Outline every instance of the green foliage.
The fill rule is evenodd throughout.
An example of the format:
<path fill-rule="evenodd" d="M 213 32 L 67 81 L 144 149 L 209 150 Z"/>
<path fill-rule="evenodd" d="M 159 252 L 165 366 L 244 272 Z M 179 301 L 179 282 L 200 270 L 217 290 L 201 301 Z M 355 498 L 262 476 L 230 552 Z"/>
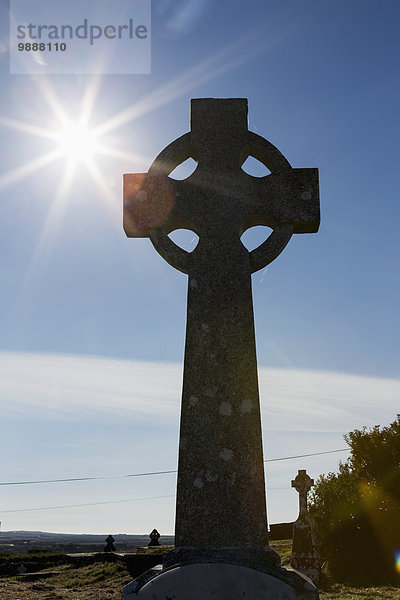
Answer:
<path fill-rule="evenodd" d="M 391 583 L 400 586 L 400 575 L 395 568 L 395 553 L 400 551 L 400 415 L 390 426 L 382 428 L 377 426 L 369 430 L 365 428 L 348 433 L 345 438 L 351 449 L 351 456 L 344 464 L 340 464 L 338 473 L 330 473 L 319 478 L 311 496 L 310 511 L 316 524 L 322 555 L 328 564 L 330 572 L 336 581 L 349 582 L 358 585 L 366 585 L 378 583 Z"/>

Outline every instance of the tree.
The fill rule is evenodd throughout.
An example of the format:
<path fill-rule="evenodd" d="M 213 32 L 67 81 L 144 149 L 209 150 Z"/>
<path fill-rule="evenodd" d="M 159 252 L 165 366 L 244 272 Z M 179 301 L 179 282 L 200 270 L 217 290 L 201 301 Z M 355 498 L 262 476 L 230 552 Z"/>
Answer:
<path fill-rule="evenodd" d="M 316 524 L 321 554 L 328 564 L 330 572 L 335 580 L 361 585 L 380 583 L 391 583 L 400 586 L 400 573 L 396 571 L 396 560 L 400 562 L 400 414 L 397 419 L 387 427 L 376 426 L 369 430 L 365 427 L 361 430 L 355 430 L 344 436 L 351 450 L 350 458 L 344 463 L 340 463 L 338 473 L 329 473 L 320 477 L 317 481 L 310 499 L 310 512 Z"/>

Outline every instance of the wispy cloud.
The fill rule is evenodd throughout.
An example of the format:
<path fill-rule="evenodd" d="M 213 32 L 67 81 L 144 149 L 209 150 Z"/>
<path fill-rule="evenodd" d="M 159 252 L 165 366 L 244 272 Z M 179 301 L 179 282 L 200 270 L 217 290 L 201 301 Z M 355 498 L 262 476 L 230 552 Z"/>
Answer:
<path fill-rule="evenodd" d="M 288 369 L 275 369 L 261 368 L 260 373 L 260 389 L 262 402 L 264 427 L 269 429 L 307 431 L 348 431 L 355 427 L 370 426 L 387 423 L 394 419 L 399 409 L 400 379 L 383 378 L 337 372 Z"/>
<path fill-rule="evenodd" d="M 137 417 L 156 417 L 163 420 L 178 414 L 181 374 L 181 366 L 173 364 L 131 361 L 85 356 L 6 353 L 1 353 L 0 358 L 0 392 L 1 398 L 0 415 L 24 414 L 28 411 L 39 418 L 96 418 L 107 413 L 121 416 L 133 413 Z"/>
<path fill-rule="evenodd" d="M 159 423 L 178 423 L 182 376 L 182 365 L 175 363 L 144 362 L 72 355 L 0 353 L 0 416 L 7 417 L 22 415 L 43 419 L 93 419 L 126 418 L 152 420 Z M 394 419 L 400 395 L 400 380 L 323 371 L 261 368 L 259 372 L 263 427 L 270 430 L 317 431 L 348 431 L 355 427 L 385 424 Z"/>

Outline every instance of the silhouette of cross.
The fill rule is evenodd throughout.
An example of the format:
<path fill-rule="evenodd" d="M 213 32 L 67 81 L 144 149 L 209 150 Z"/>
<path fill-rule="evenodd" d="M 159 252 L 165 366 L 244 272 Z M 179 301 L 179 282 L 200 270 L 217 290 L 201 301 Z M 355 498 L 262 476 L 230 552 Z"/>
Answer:
<path fill-rule="evenodd" d="M 260 412 L 251 285 L 251 274 L 273 261 L 287 244 L 292 234 L 317 232 L 319 224 L 318 169 L 293 169 L 281 153 L 265 139 L 247 130 L 247 99 L 197 99 L 191 101 L 191 130 L 162 150 L 147 173 L 124 175 L 124 229 L 128 237 L 149 237 L 158 253 L 174 267 L 189 275 L 187 321 L 181 417 L 177 497 L 175 543 L 177 547 L 227 548 L 262 547 L 268 546 Z M 239 239 L 245 230 L 256 225 L 267 225 L 273 230 L 268 239 L 250 253 Z M 167 235 L 176 228 L 188 228 L 199 236 L 199 243 L 192 252 L 187 252 L 175 244 Z M 265 177 L 257 178 L 247 174 L 240 168 L 248 156 L 254 156 L 272 172 Z M 196 170 L 184 181 L 177 181 L 167 176 L 190 156 L 198 162 Z"/>
<path fill-rule="evenodd" d="M 299 510 L 300 514 L 306 513 L 307 507 L 307 495 L 311 488 L 314 484 L 314 480 L 306 473 L 306 470 L 298 470 L 298 473 L 295 479 L 291 481 L 291 486 L 296 489 L 299 494 Z"/>

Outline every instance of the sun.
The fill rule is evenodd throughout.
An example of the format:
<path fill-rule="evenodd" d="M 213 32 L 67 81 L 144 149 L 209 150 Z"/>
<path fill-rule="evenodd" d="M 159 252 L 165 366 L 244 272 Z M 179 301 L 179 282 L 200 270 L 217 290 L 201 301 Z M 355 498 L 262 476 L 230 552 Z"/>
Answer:
<path fill-rule="evenodd" d="M 94 131 L 89 129 L 87 125 L 78 121 L 66 120 L 60 127 L 60 131 L 55 133 L 55 141 L 62 156 L 68 159 L 73 160 L 81 159 L 86 160 L 91 158 L 94 154 L 100 150 L 100 145 L 96 138 Z"/>
<path fill-rule="evenodd" d="M 46 125 L 41 125 L 36 122 L 26 122 L 0 115 L 0 125 L 28 135 L 32 135 L 49 143 L 48 150 L 42 153 L 36 153 L 32 159 L 4 173 L 0 173 L 0 191 L 41 170 L 48 169 L 59 162 L 62 166 L 57 186 L 52 195 L 52 201 L 44 230 L 43 238 L 47 236 L 56 221 L 60 220 L 74 182 L 83 175 L 91 181 L 111 212 L 117 204 L 117 190 L 106 174 L 108 169 L 103 166 L 110 160 L 124 161 L 135 164 L 145 162 L 142 155 L 127 151 L 119 146 L 118 140 L 124 138 L 113 135 L 111 139 L 108 134 L 141 114 L 140 107 L 130 108 L 121 115 L 113 115 L 101 122 L 95 109 L 102 78 L 94 76 L 88 80 L 82 95 L 74 103 L 74 109 L 61 99 L 48 78 L 33 79 L 42 100 L 47 109 L 45 113 Z"/>

